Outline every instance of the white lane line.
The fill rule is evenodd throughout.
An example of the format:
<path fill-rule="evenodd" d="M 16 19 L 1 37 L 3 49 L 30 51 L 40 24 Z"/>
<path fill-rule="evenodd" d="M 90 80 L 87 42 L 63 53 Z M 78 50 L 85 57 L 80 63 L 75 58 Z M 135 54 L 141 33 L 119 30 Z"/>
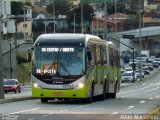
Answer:
<path fill-rule="evenodd" d="M 119 94 L 125 93 L 132 92 L 145 89 L 151 86 L 146 86 L 148 87 L 142 87 L 144 88 L 132 90 L 123 92 L 119 92 Z"/>
<path fill-rule="evenodd" d="M 149 100 L 153 100 L 153 98 L 149 98 Z"/>
<path fill-rule="evenodd" d="M 35 120 L 35 118 L 29 118 L 31 119 L 27 119 L 30 120 Z"/>
<path fill-rule="evenodd" d="M 114 112 L 110 114 L 115 115 L 119 113 L 117 112 Z"/>
<path fill-rule="evenodd" d="M 140 103 L 143 103 L 147 101 L 145 101 L 140 101 Z"/>
<path fill-rule="evenodd" d="M 121 98 L 125 98 L 125 96 L 121 96 Z"/>
<path fill-rule="evenodd" d="M 41 115 L 44 117 L 54 114 L 52 113 L 48 113 L 50 114 Z"/>
<path fill-rule="evenodd" d="M 151 87 L 158 84 L 159 86 L 160 82 L 159 82 L 155 84 L 151 84 L 148 86 L 138 89 L 128 91 L 120 92 L 118 93 L 121 94 L 131 92 L 132 92 L 145 89 L 149 87 Z"/>
<path fill-rule="evenodd" d="M 160 88 L 160 87 L 156 87 L 155 89 L 149 90 L 148 89 L 149 92 L 154 91 Z"/>
<path fill-rule="evenodd" d="M 134 106 L 130 106 L 127 108 L 125 109 L 130 109 L 136 107 Z"/>
<path fill-rule="evenodd" d="M 144 85 L 146 85 L 146 83 L 141 84 Z"/>
<path fill-rule="evenodd" d="M 126 95 L 126 96 L 130 96 L 139 94 L 143 93 L 150 92 L 154 91 L 160 88 L 160 87 L 159 87 L 149 90 L 141 92 L 139 92 L 131 94 Z"/>
<path fill-rule="evenodd" d="M 160 96 L 158 95 L 155 97 L 158 98 Z"/>
<path fill-rule="evenodd" d="M 41 108 L 35 108 L 31 109 L 20 111 L 14 112 L 9 114 L 15 114 L 22 113 L 30 111 L 32 111 L 40 109 Z"/>
<path fill-rule="evenodd" d="M 60 112 L 66 112 L 70 110 L 68 109 L 59 111 Z"/>

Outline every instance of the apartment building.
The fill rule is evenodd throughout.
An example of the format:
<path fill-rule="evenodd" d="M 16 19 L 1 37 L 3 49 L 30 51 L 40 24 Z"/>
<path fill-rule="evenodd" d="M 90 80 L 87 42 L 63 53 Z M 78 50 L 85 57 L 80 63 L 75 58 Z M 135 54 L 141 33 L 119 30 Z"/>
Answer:
<path fill-rule="evenodd" d="M 15 16 L 11 15 L 11 4 L 10 0 L 3 0 L 0 6 L 2 14 L 2 38 L 4 39 L 8 39 L 7 36 L 7 34 L 14 34 L 16 29 L 15 30 L 16 26 L 15 28 L 15 22 L 14 17 Z"/>

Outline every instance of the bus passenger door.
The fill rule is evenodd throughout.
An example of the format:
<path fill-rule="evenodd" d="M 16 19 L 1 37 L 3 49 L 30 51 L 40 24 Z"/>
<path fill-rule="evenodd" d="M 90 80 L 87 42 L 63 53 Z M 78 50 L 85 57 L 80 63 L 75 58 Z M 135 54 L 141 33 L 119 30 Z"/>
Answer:
<path fill-rule="evenodd" d="M 98 95 L 103 93 L 103 88 L 104 74 L 103 59 L 103 55 L 102 57 L 103 51 L 103 50 L 101 46 L 97 46 L 94 53 L 95 55 L 94 54 L 95 59 L 95 63 L 96 67 L 95 76 L 96 80 L 95 78 L 95 91 L 96 89 L 95 94 Z"/>

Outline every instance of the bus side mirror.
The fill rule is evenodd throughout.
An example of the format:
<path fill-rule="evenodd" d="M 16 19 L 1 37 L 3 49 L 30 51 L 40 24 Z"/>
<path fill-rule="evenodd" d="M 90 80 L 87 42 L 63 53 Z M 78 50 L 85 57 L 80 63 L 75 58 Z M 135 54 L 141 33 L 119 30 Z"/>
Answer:
<path fill-rule="evenodd" d="M 87 51 L 87 56 L 89 63 L 90 66 L 90 62 L 92 61 L 92 55 L 90 51 Z"/>

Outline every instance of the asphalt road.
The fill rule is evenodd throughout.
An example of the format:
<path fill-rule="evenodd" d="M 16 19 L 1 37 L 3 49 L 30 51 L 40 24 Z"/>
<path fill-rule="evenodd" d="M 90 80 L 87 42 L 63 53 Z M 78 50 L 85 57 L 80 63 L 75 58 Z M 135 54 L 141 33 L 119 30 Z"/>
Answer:
<path fill-rule="evenodd" d="M 136 83 L 133 85 L 126 87 L 122 87 L 120 91 L 117 95 L 117 99 L 107 99 L 104 101 L 95 100 L 92 104 L 86 104 L 81 101 L 76 100 L 72 101 L 49 101 L 49 103 L 43 104 L 45 103 L 42 104 L 39 99 L 27 100 L 23 101 L 15 102 L 0 104 L 0 113 L 2 114 L 1 119 L 3 119 L 3 117 L 11 117 L 18 118 L 18 120 L 112 120 L 130 120 L 128 119 L 137 120 L 141 120 L 147 116 L 147 114 L 159 108 L 160 106 L 160 80 L 159 82 L 160 75 L 158 75 L 153 78 L 144 82 Z M 155 120 L 160 120 L 160 116 L 156 115 Z M 26 93 L 23 91 L 31 91 L 27 89 L 24 89 L 21 94 Z"/>

